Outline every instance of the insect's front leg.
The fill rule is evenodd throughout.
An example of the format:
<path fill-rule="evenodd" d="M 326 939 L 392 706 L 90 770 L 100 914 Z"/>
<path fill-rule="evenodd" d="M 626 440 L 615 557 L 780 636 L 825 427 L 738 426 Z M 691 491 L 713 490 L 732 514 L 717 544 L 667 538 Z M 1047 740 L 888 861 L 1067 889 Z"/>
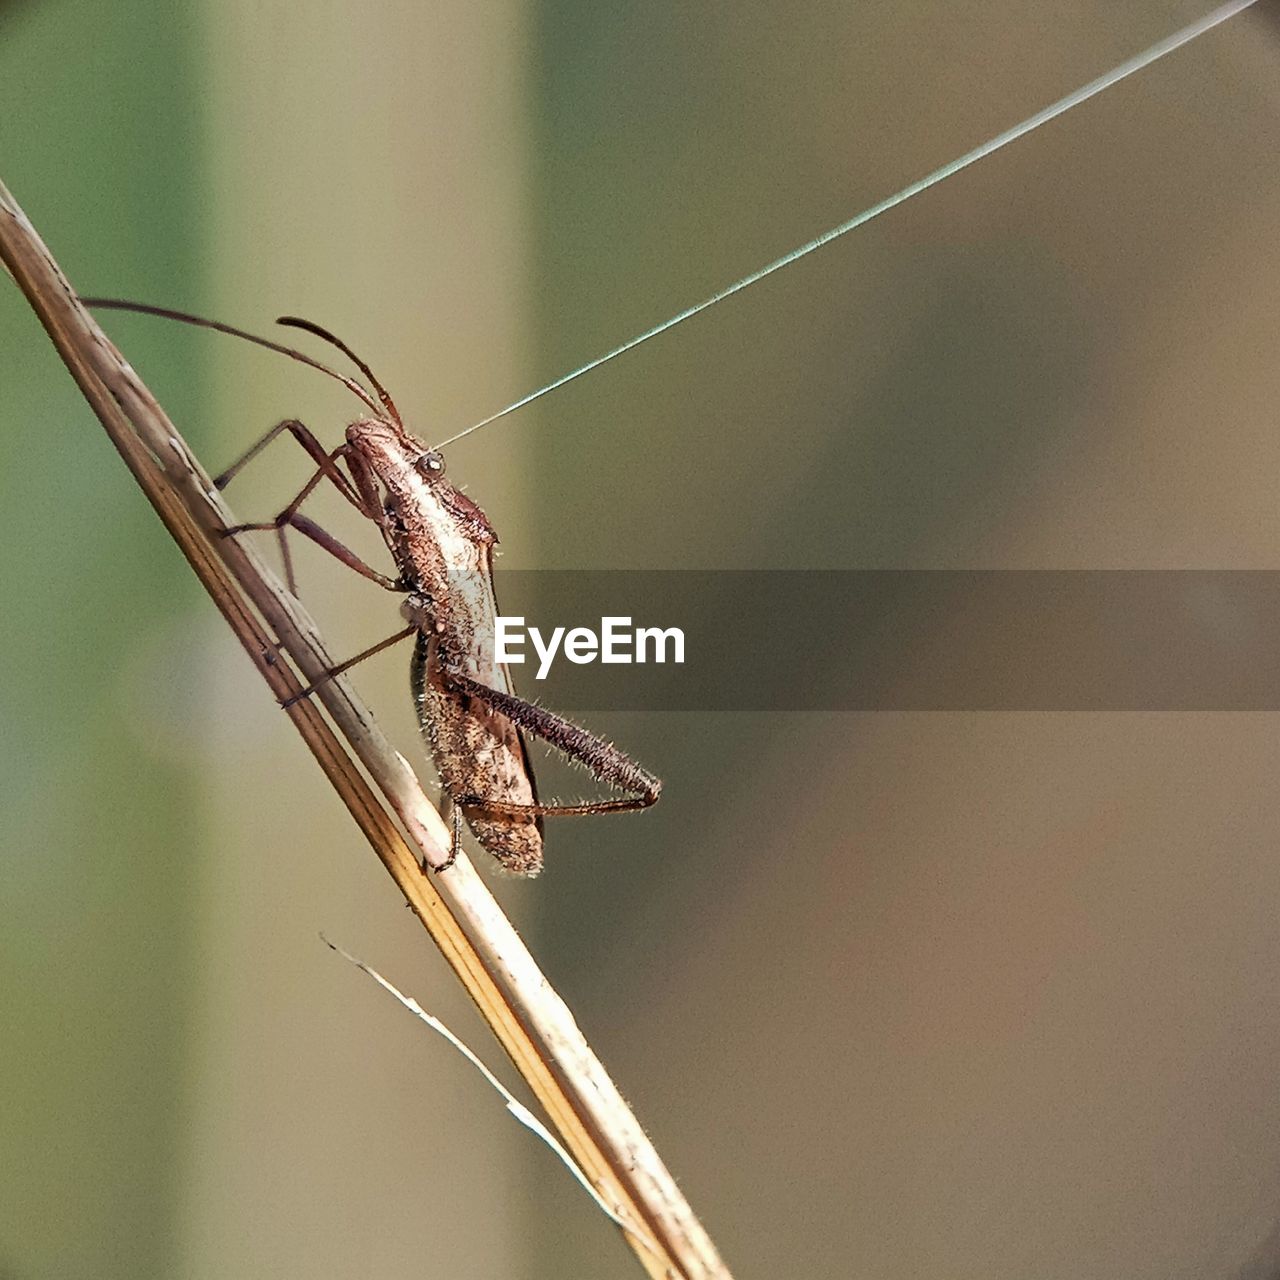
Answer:
<path fill-rule="evenodd" d="M 350 482 L 336 465 L 331 454 L 308 427 L 298 419 L 284 419 L 271 428 L 227 468 L 214 479 L 214 485 L 220 491 L 224 490 L 242 469 L 283 433 L 288 432 L 316 463 L 322 475 L 327 474 L 348 499 L 358 506 L 359 502 Z M 318 481 L 318 477 L 310 482 L 305 493 Z"/>
<path fill-rule="evenodd" d="M 284 432 L 291 434 L 317 465 L 317 469 L 290 503 L 270 521 L 245 523 L 227 529 L 228 535 L 249 531 L 274 530 L 278 537 L 287 584 L 296 595 L 296 580 L 285 530 L 291 527 L 314 542 L 350 568 L 388 590 L 404 591 L 401 582 L 375 570 L 352 551 L 298 509 L 322 481 L 328 479 L 361 514 L 381 524 L 383 517 L 381 504 L 367 474 L 367 467 L 354 456 L 346 443 L 328 452 L 307 426 L 296 419 L 287 419 L 277 424 L 214 480 L 215 485 L 220 491 L 274 439 Z M 344 459 L 353 473 L 348 477 L 337 464 Z"/>

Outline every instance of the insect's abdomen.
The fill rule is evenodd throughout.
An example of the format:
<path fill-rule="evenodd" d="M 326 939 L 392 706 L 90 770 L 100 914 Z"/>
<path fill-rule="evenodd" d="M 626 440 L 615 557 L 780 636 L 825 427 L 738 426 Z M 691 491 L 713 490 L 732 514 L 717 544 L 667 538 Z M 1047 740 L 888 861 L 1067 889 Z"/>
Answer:
<path fill-rule="evenodd" d="M 437 640 L 420 633 L 415 642 L 411 676 L 416 712 L 446 793 L 453 799 L 479 797 L 509 804 L 534 804 L 537 800 L 531 767 L 519 730 L 509 719 L 475 698 L 451 690 L 441 664 Z M 482 806 L 467 804 L 462 811 L 480 844 L 511 872 L 527 876 L 537 875 L 543 863 L 541 817 L 486 813 Z M 486 686 L 509 691 L 503 668 L 481 669 L 470 654 L 471 661 L 459 656 L 468 676 Z"/>

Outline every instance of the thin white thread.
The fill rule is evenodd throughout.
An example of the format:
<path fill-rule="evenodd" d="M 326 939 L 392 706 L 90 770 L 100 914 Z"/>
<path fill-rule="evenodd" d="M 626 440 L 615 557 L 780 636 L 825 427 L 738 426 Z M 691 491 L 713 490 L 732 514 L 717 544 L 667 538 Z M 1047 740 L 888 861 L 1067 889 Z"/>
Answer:
<path fill-rule="evenodd" d="M 404 994 L 372 967 L 333 942 L 321 933 L 321 940 L 399 1001 L 406 1009 L 440 1035 L 474 1066 L 488 1083 L 503 1099 L 509 1113 L 548 1146 L 599 1207 L 614 1223 L 640 1241 L 655 1256 L 660 1256 L 660 1249 L 650 1235 L 610 1206 L 591 1182 L 576 1160 L 543 1123 L 507 1089 L 471 1048 L 451 1031 L 443 1022 L 429 1013 L 414 999 Z"/>
<path fill-rule="evenodd" d="M 812 253 L 1017 140 L 1192 41 L 1255 4 L 1258 0 L 1233 0 L 1186 27 L 1156 43 L 1092 81 L 956 159 L 788 253 L 594 359 L 529 394 L 435 446 L 438 450 L 508 415 L 661 334 Z"/>

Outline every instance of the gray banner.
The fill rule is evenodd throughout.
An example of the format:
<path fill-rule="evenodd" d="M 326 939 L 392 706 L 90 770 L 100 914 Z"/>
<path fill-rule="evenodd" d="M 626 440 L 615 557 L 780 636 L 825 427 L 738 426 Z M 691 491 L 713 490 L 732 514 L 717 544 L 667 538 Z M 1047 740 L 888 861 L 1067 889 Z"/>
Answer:
<path fill-rule="evenodd" d="M 538 658 L 531 641 L 524 641 L 525 663 L 510 668 L 520 694 L 563 710 L 1272 710 L 1280 707 L 1280 571 L 500 571 L 497 596 L 503 616 L 521 616 L 548 637 L 556 627 L 600 630 L 603 617 L 631 618 L 633 627 L 682 629 L 685 663 L 656 663 L 632 664 L 573 663 L 560 649 L 546 679 L 537 680 Z"/>

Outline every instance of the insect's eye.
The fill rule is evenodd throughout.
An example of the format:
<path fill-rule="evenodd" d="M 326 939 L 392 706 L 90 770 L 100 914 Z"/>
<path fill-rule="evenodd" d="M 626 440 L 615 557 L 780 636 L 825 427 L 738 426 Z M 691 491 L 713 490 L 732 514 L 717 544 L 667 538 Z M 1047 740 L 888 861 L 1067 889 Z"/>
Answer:
<path fill-rule="evenodd" d="M 427 477 L 438 477 L 444 475 L 445 465 L 442 457 L 437 451 L 429 450 L 420 455 L 414 464 L 419 473 Z"/>

